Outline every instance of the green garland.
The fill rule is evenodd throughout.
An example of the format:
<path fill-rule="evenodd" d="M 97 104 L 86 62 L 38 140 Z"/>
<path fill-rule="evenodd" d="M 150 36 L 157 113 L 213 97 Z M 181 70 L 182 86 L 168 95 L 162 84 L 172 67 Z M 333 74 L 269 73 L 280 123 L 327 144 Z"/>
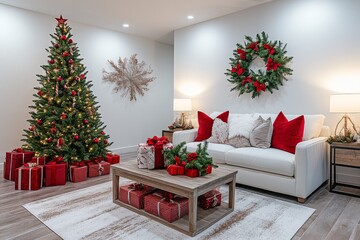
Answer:
<path fill-rule="evenodd" d="M 236 86 L 231 89 L 231 92 L 235 90 L 239 91 L 239 96 L 245 93 L 252 93 L 252 98 L 259 97 L 262 92 L 267 90 L 272 94 L 274 89 L 279 90 L 279 85 L 283 85 L 283 80 L 287 80 L 286 75 L 292 75 L 293 70 L 286 66 L 293 58 L 285 55 L 288 51 L 285 51 L 286 46 L 280 41 L 273 42 L 268 40 L 268 35 L 263 31 L 260 36 L 258 33 L 256 36 L 256 40 L 254 40 L 249 36 L 245 36 L 246 41 L 245 41 L 244 45 L 236 44 L 237 48 L 233 52 L 233 58 L 229 58 L 231 67 L 231 69 L 226 69 L 225 75 L 229 77 L 228 81 Z M 256 72 L 249 68 L 253 60 L 258 57 L 260 58 L 266 63 L 266 71 L 259 70 Z"/>

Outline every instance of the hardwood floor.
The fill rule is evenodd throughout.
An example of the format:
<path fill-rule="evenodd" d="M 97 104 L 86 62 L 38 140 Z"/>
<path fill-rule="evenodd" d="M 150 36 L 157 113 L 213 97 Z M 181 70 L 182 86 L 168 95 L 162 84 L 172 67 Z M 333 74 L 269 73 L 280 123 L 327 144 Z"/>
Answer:
<path fill-rule="evenodd" d="M 331 240 L 341 240 L 345 239 L 360 240 L 360 198 L 352 197 L 328 192 L 325 183 L 308 198 L 304 204 L 298 203 L 296 198 L 252 188 L 238 185 L 237 187 L 245 189 L 248 191 L 297 204 L 307 206 L 317 210 L 308 220 L 296 234 L 293 238 L 295 240 L 318 240 L 322 239 Z M 25 209 L 21 206 L 30 202 L 79 189 L 111 180 L 110 175 L 87 179 L 87 181 L 74 184 L 69 182 L 64 186 L 58 186 L 46 187 L 36 191 L 18 191 L 14 190 L 14 183 L 10 181 L 3 179 L 3 169 L 1 165 L 0 174 L 0 239 L 39 239 L 44 240 L 57 239 L 61 239 Z M 126 161 L 134 158 L 136 153 L 121 155 L 121 161 Z"/>

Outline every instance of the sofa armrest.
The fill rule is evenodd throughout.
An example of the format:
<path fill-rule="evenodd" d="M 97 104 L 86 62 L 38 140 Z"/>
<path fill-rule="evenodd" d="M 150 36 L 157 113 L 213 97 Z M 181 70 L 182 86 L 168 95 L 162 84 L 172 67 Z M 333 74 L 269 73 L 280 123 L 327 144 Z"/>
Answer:
<path fill-rule="evenodd" d="M 177 131 L 173 133 L 173 145 L 175 146 L 179 144 L 180 143 L 185 141 L 186 143 L 191 142 L 193 142 L 196 138 L 198 130 L 199 129 L 191 129 L 189 130 Z"/>
<path fill-rule="evenodd" d="M 326 144 L 327 137 L 320 137 L 301 142 L 296 146 L 295 157 L 295 168 L 296 190 L 297 197 L 305 198 L 311 194 L 315 190 L 323 183 L 327 180 L 327 142 Z"/>

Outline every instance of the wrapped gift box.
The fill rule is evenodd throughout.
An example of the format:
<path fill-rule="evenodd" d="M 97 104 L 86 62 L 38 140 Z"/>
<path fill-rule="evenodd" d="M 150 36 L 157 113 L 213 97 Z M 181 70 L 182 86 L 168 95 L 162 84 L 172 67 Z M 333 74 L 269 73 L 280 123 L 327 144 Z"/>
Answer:
<path fill-rule="evenodd" d="M 85 164 L 85 166 L 79 166 L 71 165 L 69 169 L 69 179 L 70 181 L 75 183 L 76 182 L 81 182 L 87 180 L 88 168 Z"/>
<path fill-rule="evenodd" d="M 4 178 L 8 180 L 14 181 L 15 179 L 15 169 L 20 167 L 24 164 L 31 161 L 32 157 L 34 156 L 34 152 L 28 151 L 24 151 L 20 148 L 16 149 L 11 152 L 6 152 L 6 160 L 4 163 Z"/>
<path fill-rule="evenodd" d="M 47 161 L 48 163 L 48 158 L 46 157 L 32 157 L 31 161 L 29 162 L 34 163 L 36 163 L 38 165 L 46 165 Z"/>
<path fill-rule="evenodd" d="M 185 168 L 184 166 L 180 166 L 173 164 L 171 166 L 170 164 L 167 168 L 167 172 L 171 175 L 184 175 L 185 173 Z"/>
<path fill-rule="evenodd" d="M 217 190 L 214 189 L 200 196 L 199 196 L 198 200 L 200 207 L 202 207 L 204 209 L 208 209 L 216 207 L 221 205 L 221 193 Z"/>
<path fill-rule="evenodd" d="M 143 143 L 141 143 L 138 145 L 137 154 L 138 152 L 137 159 L 138 168 L 143 169 L 147 169 L 148 167 L 148 163 L 149 159 L 153 159 L 154 157 L 153 147 Z"/>
<path fill-rule="evenodd" d="M 66 184 L 67 170 L 67 164 L 65 163 L 61 163 L 51 162 L 45 165 L 45 186 L 64 185 Z"/>
<path fill-rule="evenodd" d="M 108 175 L 110 172 L 110 163 L 103 161 L 99 162 L 93 162 L 87 163 L 88 167 L 88 177 L 95 177 L 103 175 Z"/>
<path fill-rule="evenodd" d="M 147 212 L 160 217 L 165 220 L 171 223 L 188 214 L 189 209 L 188 206 L 188 199 L 183 197 L 179 197 L 176 195 L 172 198 L 164 197 L 163 192 L 161 191 L 156 191 L 155 193 L 148 195 L 144 197 L 144 210 Z"/>
<path fill-rule="evenodd" d="M 150 145 L 141 143 L 138 147 L 138 157 L 137 155 L 138 167 L 140 168 L 157 169 L 161 169 L 165 168 L 165 162 L 164 158 L 163 153 L 162 154 L 163 149 L 171 148 L 173 144 L 169 143 L 163 144 Z"/>
<path fill-rule="evenodd" d="M 37 190 L 41 188 L 43 184 L 44 171 L 44 167 L 39 165 L 37 165 L 34 162 L 32 166 L 32 164 L 25 164 L 25 165 L 21 167 L 16 169 L 15 174 L 15 190 Z"/>
<path fill-rule="evenodd" d="M 111 164 L 116 164 L 120 162 L 120 155 L 118 155 L 114 153 L 110 153 L 106 154 L 106 161 L 110 163 Z"/>
<path fill-rule="evenodd" d="M 185 175 L 191 177 L 198 177 L 199 175 L 199 170 L 197 169 L 187 169 L 186 167 L 185 171 Z"/>
<path fill-rule="evenodd" d="M 155 188 L 141 184 L 135 183 L 129 185 L 121 186 L 119 189 L 119 200 L 124 203 L 129 204 L 139 209 L 143 209 L 144 207 L 144 197 L 155 190 Z"/>

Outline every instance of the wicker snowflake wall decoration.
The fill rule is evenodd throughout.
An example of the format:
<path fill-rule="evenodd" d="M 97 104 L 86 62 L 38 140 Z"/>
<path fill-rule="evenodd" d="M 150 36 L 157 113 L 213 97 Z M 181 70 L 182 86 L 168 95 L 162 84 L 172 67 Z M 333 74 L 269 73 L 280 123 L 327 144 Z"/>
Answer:
<path fill-rule="evenodd" d="M 104 68 L 103 73 L 103 81 L 112 83 L 116 84 L 113 91 L 117 92 L 122 91 L 122 97 L 130 96 L 130 101 L 137 101 L 136 94 L 144 95 L 145 91 L 148 91 L 148 84 L 156 79 L 155 77 L 151 77 L 149 76 L 153 71 L 150 66 L 146 70 L 146 63 L 143 61 L 139 63 L 137 59 L 137 54 L 133 54 L 129 59 L 125 58 L 122 60 L 120 56 L 117 64 L 110 60 L 108 61 L 113 70 L 112 72 L 107 72 Z"/>

